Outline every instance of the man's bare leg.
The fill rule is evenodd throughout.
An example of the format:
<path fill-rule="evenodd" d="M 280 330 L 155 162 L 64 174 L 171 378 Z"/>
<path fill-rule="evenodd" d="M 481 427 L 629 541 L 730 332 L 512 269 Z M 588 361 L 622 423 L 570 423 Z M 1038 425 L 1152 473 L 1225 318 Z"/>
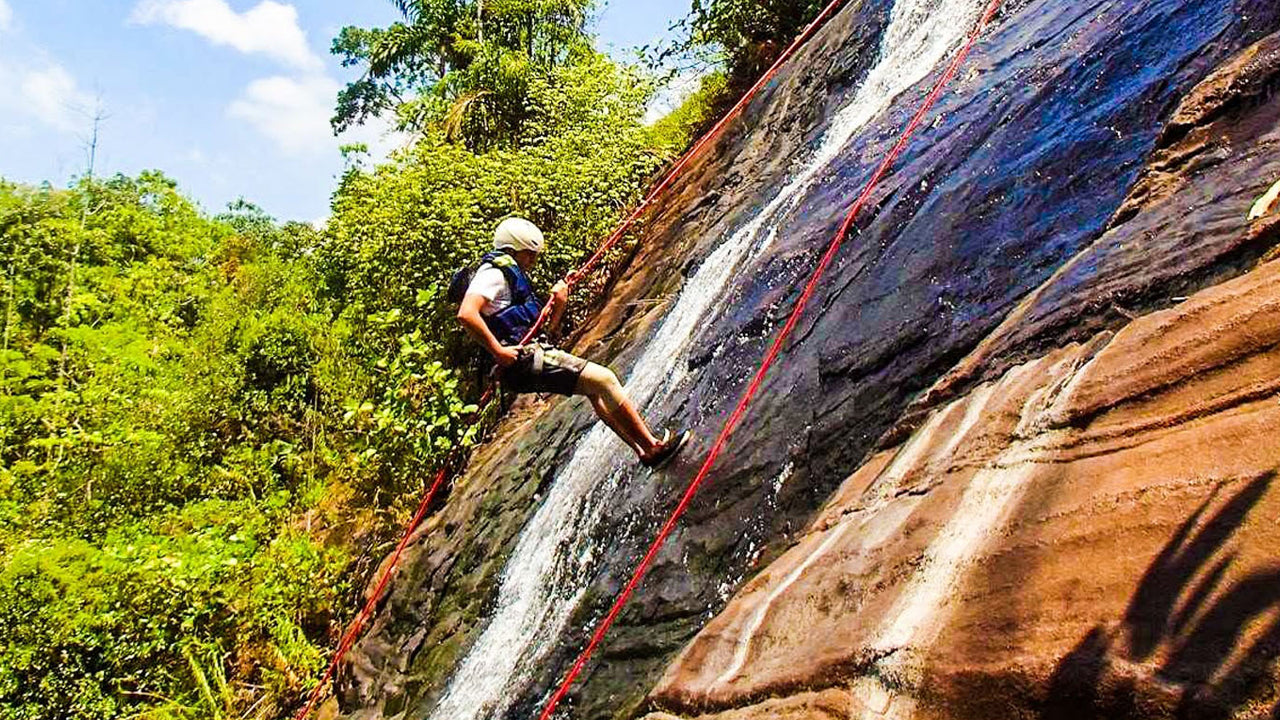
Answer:
<path fill-rule="evenodd" d="M 602 421 L 639 456 L 643 453 L 634 440 L 627 436 L 627 430 L 614 416 L 612 412 L 603 400 L 595 396 L 587 396 L 598 418 Z"/>
<path fill-rule="evenodd" d="M 594 363 L 588 363 L 578 380 L 577 391 L 591 398 L 594 407 L 599 403 L 607 412 L 600 418 L 632 447 L 642 459 L 651 455 L 660 447 L 660 441 L 652 433 L 626 394 L 615 374 L 609 369 Z"/>

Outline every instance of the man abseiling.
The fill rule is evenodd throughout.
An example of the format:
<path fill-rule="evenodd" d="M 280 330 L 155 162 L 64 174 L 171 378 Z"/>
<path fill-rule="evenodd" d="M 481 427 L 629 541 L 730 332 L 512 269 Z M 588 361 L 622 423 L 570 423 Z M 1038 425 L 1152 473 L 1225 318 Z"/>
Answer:
<path fill-rule="evenodd" d="M 494 238 L 494 250 L 483 257 L 461 299 L 457 317 L 470 336 L 495 359 L 502 388 L 518 393 L 550 393 L 587 396 L 597 416 L 633 449 L 644 466 L 657 467 L 672 459 L 690 438 L 688 430 L 672 434 L 668 429 L 660 440 L 653 435 L 612 370 L 539 342 L 519 345 L 544 308 L 527 277 L 544 248 L 544 234 L 530 221 L 511 217 L 498 225 Z M 560 280 L 550 290 L 551 309 L 545 328 L 552 333 L 558 329 L 567 305 L 568 285 Z"/>

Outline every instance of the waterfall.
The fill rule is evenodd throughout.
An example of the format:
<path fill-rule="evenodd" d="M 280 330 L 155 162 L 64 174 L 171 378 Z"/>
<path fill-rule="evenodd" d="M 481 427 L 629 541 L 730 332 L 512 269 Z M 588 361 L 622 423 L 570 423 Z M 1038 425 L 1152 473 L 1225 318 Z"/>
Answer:
<path fill-rule="evenodd" d="M 608 501 L 634 461 L 603 424 L 597 423 L 578 443 L 571 458 L 552 483 L 546 499 L 523 530 L 500 581 L 497 602 L 491 619 L 459 666 L 430 718 L 434 720 L 472 720 L 501 717 L 530 680 L 531 670 L 568 631 L 575 641 L 581 639 L 582 628 L 565 628 L 591 577 L 593 548 L 590 539 Z M 687 373 L 687 353 L 695 333 L 710 321 L 739 265 L 774 239 L 785 219 L 864 125 L 885 110 L 895 97 L 926 77 L 956 47 L 982 10 L 978 0 L 897 0 L 882 38 L 878 59 L 864 81 L 834 118 L 814 151 L 760 213 L 715 249 L 683 286 L 678 299 L 629 374 L 627 390 L 640 408 L 680 386 Z"/>

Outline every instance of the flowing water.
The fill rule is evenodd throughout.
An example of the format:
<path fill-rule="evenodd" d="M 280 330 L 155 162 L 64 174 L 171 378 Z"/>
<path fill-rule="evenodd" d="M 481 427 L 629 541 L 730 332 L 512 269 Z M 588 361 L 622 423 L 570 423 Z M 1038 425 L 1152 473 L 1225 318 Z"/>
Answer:
<path fill-rule="evenodd" d="M 635 462 L 608 430 L 599 422 L 578 444 L 572 457 L 551 484 L 547 497 L 522 532 L 502 577 L 496 606 L 490 621 L 460 665 L 431 717 L 435 720 L 471 720 L 500 717 L 530 680 L 530 670 L 564 634 L 581 635 L 581 629 L 565 627 L 585 589 L 593 567 L 591 539 L 607 501 Z M 740 264 L 775 238 L 785 219 L 864 125 L 885 110 L 895 97 L 923 79 L 956 47 L 981 12 L 979 0 L 897 0 L 882 39 L 879 58 L 849 102 L 835 116 L 821 141 L 788 182 L 758 215 L 715 249 L 683 286 L 678 299 L 630 373 L 627 390 L 640 408 L 668 394 L 685 380 L 688 353 L 695 332 L 707 324 Z"/>

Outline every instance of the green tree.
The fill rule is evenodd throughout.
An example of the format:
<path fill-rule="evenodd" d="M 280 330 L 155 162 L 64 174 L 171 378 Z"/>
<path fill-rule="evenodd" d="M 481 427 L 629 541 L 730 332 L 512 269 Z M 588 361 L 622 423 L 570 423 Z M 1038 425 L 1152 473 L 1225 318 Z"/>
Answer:
<path fill-rule="evenodd" d="M 641 49 L 650 67 L 669 74 L 698 67 L 724 73 L 728 84 L 713 96 L 704 97 L 703 102 L 713 101 L 715 114 L 756 81 L 827 4 L 826 0 L 692 0 L 691 12 L 671 29 L 680 31 L 678 36 Z"/>
<path fill-rule="evenodd" d="M 344 575 L 357 543 L 390 534 L 399 516 L 384 509 L 396 496 L 370 491 L 385 474 L 376 457 L 359 457 L 367 445 L 342 409 L 354 398 L 372 396 L 370 377 L 344 350 L 343 329 L 319 295 L 308 252 L 319 243 L 311 226 L 277 223 L 251 204 L 238 203 L 219 219 L 205 216 L 161 173 L 147 172 L 135 177 L 83 178 L 70 191 L 0 182 L 0 258 L 4 263 L 5 342 L 0 349 L 0 622 L 7 634 L 0 646 L 0 718 L 236 717 L 252 707 L 282 715 L 320 664 L 333 615 L 350 604 Z M 323 530 L 351 511 L 366 515 L 359 537 L 327 542 Z M 433 408 L 461 404 L 442 387 Z"/>
<path fill-rule="evenodd" d="M 344 65 L 365 68 L 364 76 L 340 92 L 333 125 L 338 132 L 390 111 L 396 113 L 401 127 L 422 130 L 438 125 L 449 139 L 461 139 L 473 150 L 518 144 L 530 115 L 526 106 L 530 85 L 535 79 L 592 52 L 585 27 L 594 0 L 396 0 L 404 19 L 386 28 L 344 28 L 332 44 Z"/>

